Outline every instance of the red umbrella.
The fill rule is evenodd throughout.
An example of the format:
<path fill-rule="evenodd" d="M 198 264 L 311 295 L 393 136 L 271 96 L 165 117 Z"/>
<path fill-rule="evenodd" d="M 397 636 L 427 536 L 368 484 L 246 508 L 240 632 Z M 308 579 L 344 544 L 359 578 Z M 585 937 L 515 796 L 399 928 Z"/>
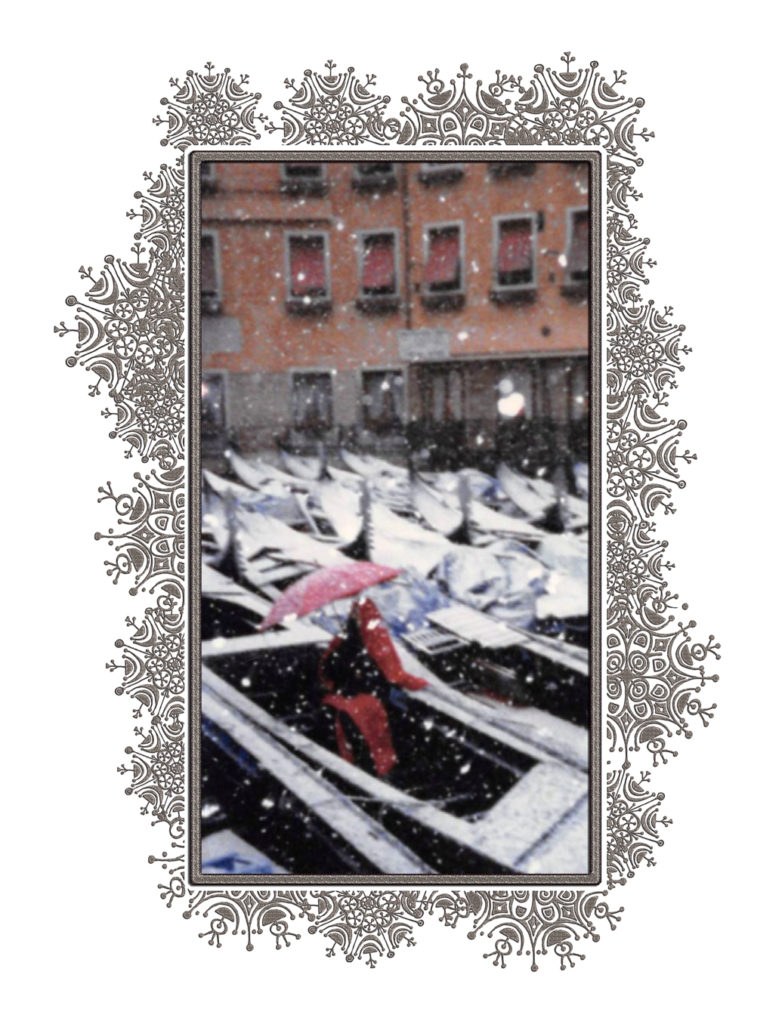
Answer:
<path fill-rule="evenodd" d="M 320 568 L 288 587 L 274 603 L 258 630 L 263 631 L 289 618 L 300 618 L 333 601 L 352 596 L 367 588 L 396 577 L 401 570 L 364 561 L 358 561 L 345 564 Z"/>

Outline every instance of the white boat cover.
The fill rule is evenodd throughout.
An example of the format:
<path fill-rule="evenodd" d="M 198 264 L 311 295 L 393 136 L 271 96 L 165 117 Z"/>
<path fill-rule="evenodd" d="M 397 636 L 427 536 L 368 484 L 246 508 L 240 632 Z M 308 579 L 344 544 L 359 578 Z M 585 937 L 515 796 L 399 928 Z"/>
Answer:
<path fill-rule="evenodd" d="M 202 475 L 207 487 L 222 498 L 230 497 L 241 502 L 254 502 L 259 496 L 256 489 L 251 489 L 245 485 L 226 480 L 218 475 L 206 469 L 202 469 Z"/>
<path fill-rule="evenodd" d="M 250 470 L 257 472 L 264 480 L 275 480 L 286 485 L 293 490 L 308 491 L 312 486 L 312 481 L 303 479 L 281 470 L 260 458 L 256 456 L 251 462 L 247 460 L 243 460 Z"/>
<path fill-rule="evenodd" d="M 342 448 L 339 455 L 348 468 L 355 473 L 368 478 L 383 474 L 403 478 L 407 478 L 407 469 L 397 466 L 385 460 L 370 455 L 354 453 Z"/>
<path fill-rule="evenodd" d="M 466 545 L 452 545 L 437 567 L 435 577 L 453 598 L 475 609 L 488 611 L 495 617 L 520 626 L 530 626 L 536 618 L 535 601 L 544 590 L 545 569 L 533 556 L 515 552 L 498 553 L 488 548 L 477 549 Z"/>
<path fill-rule="evenodd" d="M 310 564 L 316 566 L 333 566 L 351 561 L 332 544 L 324 543 L 290 528 L 274 517 L 240 507 L 236 511 L 237 539 L 246 558 L 250 561 L 262 553 L 272 556 L 281 561 Z"/>
<path fill-rule="evenodd" d="M 453 495 L 454 501 L 444 497 L 417 477 L 413 481 L 411 486 L 413 502 L 417 511 L 427 524 L 433 529 L 447 537 L 455 532 L 463 522 L 463 516 L 457 497 Z"/>
<path fill-rule="evenodd" d="M 574 464 L 573 470 L 575 479 L 576 489 L 581 498 L 588 500 L 589 494 L 589 465 L 583 462 L 579 462 Z"/>
<path fill-rule="evenodd" d="M 394 464 L 384 459 L 374 456 L 365 454 L 362 457 L 372 473 L 375 474 L 381 473 L 406 479 L 408 474 L 406 468 Z"/>
<path fill-rule="evenodd" d="M 587 501 L 575 496 L 569 495 L 565 497 L 566 525 L 569 530 L 578 530 L 586 528 L 589 524 L 589 507 Z"/>
<path fill-rule="evenodd" d="M 470 504 L 470 516 L 476 527 L 485 532 L 500 534 L 509 534 L 530 542 L 540 541 L 546 536 L 545 532 L 520 518 L 515 518 L 496 511 L 474 498 Z"/>
<path fill-rule="evenodd" d="M 531 479 L 516 473 L 506 465 L 502 464 L 498 468 L 498 480 L 503 490 L 520 511 L 531 520 L 537 520 L 545 516 L 547 510 L 556 499 L 556 493 L 549 499 L 542 497 L 539 491 L 533 484 Z"/>
<path fill-rule="evenodd" d="M 351 542 L 357 539 L 361 531 L 363 525 L 360 506 L 361 502 L 361 493 L 334 480 L 319 481 L 315 494 L 324 513 L 331 523 L 340 540 L 344 542 Z"/>
<path fill-rule="evenodd" d="M 437 566 L 445 554 L 454 546 L 442 535 L 401 517 L 378 502 L 373 502 L 371 507 L 369 537 L 373 561 L 399 568 L 411 568 L 426 576 Z"/>
<path fill-rule="evenodd" d="M 296 456 L 283 451 L 280 454 L 281 461 L 286 470 L 295 477 L 310 481 L 317 481 L 321 474 L 322 465 L 319 459 L 311 457 Z"/>
<path fill-rule="evenodd" d="M 288 872 L 229 829 L 222 829 L 203 838 L 201 846 L 202 874 L 238 874 L 247 875 L 270 874 L 284 874 Z"/>
<path fill-rule="evenodd" d="M 259 460 L 252 464 L 231 450 L 228 455 L 229 462 L 234 473 L 246 486 L 256 491 L 262 490 L 264 494 L 270 494 L 279 495 L 284 493 L 281 488 L 292 485 L 302 485 L 300 480 Z"/>
<path fill-rule="evenodd" d="M 588 559 L 589 551 L 587 538 L 572 534 L 548 535 L 539 546 L 536 553 L 542 562 L 551 570 L 546 585 L 546 593 L 539 598 L 537 604 L 537 616 L 542 619 L 549 618 L 563 619 L 586 616 L 589 610 Z"/>
<path fill-rule="evenodd" d="M 344 448 L 340 450 L 340 456 L 349 470 L 363 477 L 368 478 L 374 475 L 374 470 L 371 469 L 364 456 L 350 452 Z"/>
<path fill-rule="evenodd" d="M 327 467 L 328 476 L 333 480 L 344 485 L 355 489 L 360 486 L 360 483 L 363 478 L 360 474 L 348 470 L 344 470 L 329 464 Z"/>

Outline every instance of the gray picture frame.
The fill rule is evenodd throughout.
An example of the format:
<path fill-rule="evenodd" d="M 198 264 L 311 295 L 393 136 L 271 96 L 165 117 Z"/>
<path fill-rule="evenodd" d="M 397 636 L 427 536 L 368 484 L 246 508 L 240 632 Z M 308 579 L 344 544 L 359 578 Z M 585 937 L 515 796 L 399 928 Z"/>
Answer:
<path fill-rule="evenodd" d="M 479 938 L 493 964 L 504 967 L 511 956 L 526 956 L 534 970 L 547 955 L 562 967 L 584 958 L 575 943 L 614 929 L 622 913 L 613 891 L 629 882 L 663 845 L 660 778 L 677 748 L 714 714 L 702 691 L 718 677 L 706 667 L 718 656 L 715 638 L 699 639 L 667 585 L 666 542 L 654 531 L 672 506 L 691 452 L 677 450 L 687 423 L 665 415 L 666 398 L 683 366 L 682 325 L 647 296 L 647 242 L 630 205 L 640 197 L 632 178 L 642 161 L 637 149 L 653 135 L 638 123 L 643 100 L 626 94 L 626 72 L 602 73 L 595 61 L 582 65 L 568 52 L 556 68 L 537 63 L 526 78 L 498 71 L 484 82 L 463 64 L 450 78 L 433 69 L 420 76 L 417 95 L 393 100 L 376 88 L 376 77 L 327 66 L 284 81 L 289 94 L 270 105 L 248 87 L 249 78 L 210 65 L 174 79 L 156 122 L 173 157 L 138 192 L 130 257 L 106 256 L 102 268 L 82 270 L 85 294 L 66 299 L 76 326 L 56 325 L 60 337 L 75 335 L 68 363 L 92 373 L 91 394 L 108 393 L 113 408 L 110 433 L 139 467 L 129 492 L 102 486 L 98 499 L 114 509 L 115 527 L 95 537 L 107 545 L 106 576 L 127 586 L 133 611 L 113 662 L 117 693 L 131 697 L 135 716 L 143 719 L 134 745 L 127 748 L 128 795 L 140 799 L 146 815 L 167 834 L 160 853 L 149 858 L 160 870 L 158 886 L 163 903 L 198 923 L 198 935 L 214 946 L 233 939 L 252 949 L 262 934 L 281 950 L 305 932 L 325 939 L 327 952 L 372 965 L 414 942 L 415 932 L 430 920 Z M 603 447 L 606 462 L 604 523 L 605 651 L 604 754 L 600 767 L 605 782 L 604 875 L 598 887 L 439 887 L 305 890 L 200 888 L 188 885 L 185 849 L 185 512 L 185 194 L 183 154 L 190 148 L 255 147 L 263 137 L 286 153 L 311 151 L 323 146 L 420 150 L 431 159 L 453 147 L 501 147 L 504 155 L 521 148 L 598 147 L 605 156 L 605 277 L 600 296 L 606 316 Z"/>

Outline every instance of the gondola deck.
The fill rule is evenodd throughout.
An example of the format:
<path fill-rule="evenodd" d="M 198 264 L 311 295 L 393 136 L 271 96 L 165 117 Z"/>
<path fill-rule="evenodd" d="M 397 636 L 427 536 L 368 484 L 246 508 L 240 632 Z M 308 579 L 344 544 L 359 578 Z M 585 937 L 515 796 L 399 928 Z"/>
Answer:
<path fill-rule="evenodd" d="M 377 777 L 364 751 L 353 765 L 340 756 L 335 741 L 333 710 L 323 706 L 317 664 L 335 629 L 298 619 L 260 634 L 257 630 L 281 589 L 319 565 L 347 563 L 358 557 L 392 565 L 423 556 L 430 570 L 446 556 L 476 546 L 477 558 L 536 558 L 518 540 L 534 546 L 552 536 L 531 523 L 529 511 L 550 508 L 552 485 L 504 475 L 516 497 L 522 495 L 529 508 L 510 516 L 480 501 L 492 478 L 470 482 L 454 474 L 443 493 L 381 460 L 342 452 L 348 470 L 330 472 L 323 452 L 318 460 L 284 456 L 285 471 L 233 457 L 229 461 L 241 484 L 206 476 L 213 529 L 205 537 L 202 601 L 203 790 L 222 807 L 215 826 L 234 834 L 272 870 L 302 874 L 418 873 L 489 874 L 588 870 L 588 770 L 589 662 L 587 649 L 562 641 L 567 621 L 555 637 L 520 627 L 454 598 L 426 612 L 423 627 L 400 632 L 395 645 L 405 670 L 427 681 L 425 689 L 400 693 L 388 702 L 388 715 L 400 759 L 388 778 Z M 272 481 L 289 524 L 261 512 L 264 481 Z M 566 565 L 583 550 L 570 542 L 571 534 L 542 550 Z M 492 546 L 493 537 L 515 538 Z M 205 837 L 214 827 L 204 821 Z"/>

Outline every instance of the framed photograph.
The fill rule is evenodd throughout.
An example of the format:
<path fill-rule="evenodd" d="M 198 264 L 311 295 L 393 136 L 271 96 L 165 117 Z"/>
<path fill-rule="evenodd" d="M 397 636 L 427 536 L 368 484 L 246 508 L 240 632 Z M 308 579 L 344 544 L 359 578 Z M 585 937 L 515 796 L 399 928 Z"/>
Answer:
<path fill-rule="evenodd" d="M 98 464 L 97 574 L 111 583 L 102 614 L 118 620 L 99 666 L 125 710 L 115 784 L 141 814 L 141 854 L 105 809 L 59 839 L 58 870 L 90 855 L 99 905 L 94 830 L 123 849 L 100 892 L 134 892 L 133 905 L 169 910 L 176 942 L 146 924 L 130 930 L 141 959 L 169 955 L 178 977 L 195 948 L 209 980 L 188 993 L 218 1010 L 234 990 L 210 959 L 253 953 L 266 969 L 293 949 L 322 977 L 341 967 L 429 973 L 423 950 L 455 975 L 467 959 L 494 979 L 528 968 L 555 979 L 588 959 L 598 996 L 635 970 L 637 933 L 614 937 L 636 899 L 646 915 L 662 917 L 660 893 L 632 881 L 669 856 L 679 869 L 686 854 L 666 848 L 672 763 L 714 717 L 719 642 L 693 619 L 674 571 L 671 518 L 694 457 L 675 392 L 690 355 L 683 325 L 665 300 L 671 277 L 650 293 L 656 254 L 646 233 L 641 154 L 653 136 L 630 72 L 567 51 L 512 67 L 484 50 L 481 64 L 405 60 L 383 72 L 317 56 L 246 64 L 249 74 L 209 62 L 173 67 L 148 132 L 164 156 L 132 184 L 122 239 L 83 256 L 52 338 L 93 399 L 117 466 Z M 650 926 L 656 956 L 684 941 L 666 916 Z M 76 626 L 85 647 L 97 646 L 98 614 Z M 703 282 L 707 260 L 693 260 L 677 274 Z M 107 742 L 110 734 L 90 719 L 80 736 Z M 705 900 L 699 875 L 687 876 L 686 897 Z M 59 690 L 51 711 L 77 730 Z M 697 868 L 715 890 L 717 855 Z M 483 988 L 464 984 L 459 995 L 476 1006 Z M 301 971 L 285 963 L 285 984 L 299 985 Z M 98 198 L 83 220 L 105 220 Z M 128 860 L 144 865 L 145 894 Z M 101 172 L 94 197 L 115 187 Z M 717 778 L 714 757 L 702 777 Z"/>
<path fill-rule="evenodd" d="M 600 465 L 603 164 L 598 150 L 497 151 L 478 147 L 414 159 L 403 151 L 277 153 L 190 150 L 190 537 L 190 879 L 193 884 L 420 884 L 423 874 L 442 884 L 595 884 L 601 881 Z"/>

